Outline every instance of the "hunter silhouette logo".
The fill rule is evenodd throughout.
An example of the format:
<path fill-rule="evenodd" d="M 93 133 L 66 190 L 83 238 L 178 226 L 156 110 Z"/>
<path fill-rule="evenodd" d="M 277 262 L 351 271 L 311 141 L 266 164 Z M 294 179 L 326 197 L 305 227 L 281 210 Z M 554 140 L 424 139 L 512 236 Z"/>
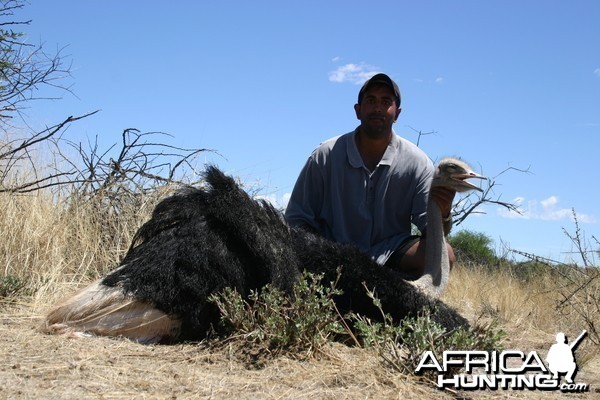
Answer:
<path fill-rule="evenodd" d="M 585 383 L 575 383 L 574 378 L 578 368 L 573 353 L 588 333 L 584 330 L 578 337 L 569 344 L 564 334 L 560 331 L 556 336 L 556 343 L 551 346 L 546 357 L 547 366 L 542 360 L 535 350 L 526 354 L 519 350 L 489 351 L 443 351 L 441 362 L 436 357 L 433 351 L 425 351 L 414 373 L 418 374 L 427 370 L 433 370 L 438 372 L 437 387 L 470 390 L 498 389 L 559 390 L 563 392 L 584 392 L 589 390 L 589 385 Z M 449 375 L 449 370 L 458 367 L 465 368 L 465 373 L 456 375 Z M 561 384 L 561 375 L 565 375 L 565 382 Z"/>
<path fill-rule="evenodd" d="M 547 356 L 548 368 L 552 373 L 554 379 L 559 379 L 559 374 L 566 373 L 566 383 L 573 384 L 573 379 L 577 370 L 577 366 L 573 353 L 575 349 L 587 334 L 586 329 L 569 345 L 567 342 L 564 333 L 560 332 L 556 334 L 556 343 L 551 346 Z"/>

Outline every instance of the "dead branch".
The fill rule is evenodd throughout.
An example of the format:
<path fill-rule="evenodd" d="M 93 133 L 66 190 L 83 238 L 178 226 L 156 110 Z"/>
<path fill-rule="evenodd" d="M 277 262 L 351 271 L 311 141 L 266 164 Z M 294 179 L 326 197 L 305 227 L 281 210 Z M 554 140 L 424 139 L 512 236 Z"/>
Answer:
<path fill-rule="evenodd" d="M 100 110 L 97 110 L 78 117 L 70 116 L 62 122 L 58 124 L 36 133 L 30 137 L 22 141 L 22 143 L 16 147 L 4 153 L 0 153 L 0 160 L 9 158 L 20 152 L 25 151 L 29 148 L 52 137 L 63 129 L 68 124 L 82 119 L 95 114 Z"/>
<path fill-rule="evenodd" d="M 115 143 L 103 152 L 99 150 L 97 142 L 89 143 L 87 151 L 81 143 L 67 142 L 70 146 L 76 150 L 79 155 L 79 163 L 69 160 L 69 164 L 76 170 L 72 179 L 73 185 L 71 189 L 76 198 L 100 200 L 107 209 L 118 208 L 118 202 L 128 198 L 135 198 L 144 193 L 154 190 L 159 186 L 167 184 L 181 184 L 189 171 L 194 171 L 193 161 L 199 153 L 212 150 L 202 148 L 198 149 L 182 148 L 165 143 L 161 140 L 152 140 L 157 137 L 162 138 L 171 136 L 161 132 L 147 132 L 143 133 L 133 128 L 129 128 L 122 131 L 119 149 Z"/>
<path fill-rule="evenodd" d="M 2 83 L 0 87 L 0 126 L 5 130 L 8 122 L 16 114 L 24 121 L 22 112 L 32 100 L 53 99 L 60 99 L 58 94 L 65 91 L 71 93 L 70 88 L 64 84 L 64 78 L 70 76 L 71 65 L 65 62 L 66 58 L 63 54 L 64 48 L 58 50 L 54 53 L 46 52 L 43 44 L 36 46 L 26 42 L 23 33 L 13 31 L 12 27 L 28 26 L 32 20 L 13 20 L 15 11 L 24 7 L 24 0 L 5 0 L 0 3 L 0 79 Z M 46 88 L 57 89 L 56 94 L 49 95 L 49 91 L 42 91 Z"/>
<path fill-rule="evenodd" d="M 419 147 L 420 143 L 421 137 L 424 136 L 435 134 L 437 133 L 436 131 L 424 132 L 421 131 L 414 128 L 410 126 L 408 126 L 410 129 L 414 131 L 418 135 L 416 143 L 417 147 Z"/>
<path fill-rule="evenodd" d="M 38 173 L 38 168 L 32 156 L 31 151 L 44 143 L 54 144 L 56 146 L 57 142 L 52 141 L 55 137 L 63 132 L 69 124 L 88 117 L 97 113 L 99 111 L 94 111 L 81 116 L 70 116 L 60 123 L 35 133 L 29 137 L 24 139 L 18 139 L 8 143 L 4 147 L 6 150 L 0 154 L 0 192 L 27 193 L 49 187 L 63 185 L 67 183 L 73 183 L 72 179 L 63 179 L 74 175 L 74 170 L 59 171 L 40 177 Z M 30 179 L 25 182 L 20 182 L 15 178 L 12 183 L 7 182 L 10 173 L 24 163 L 29 166 L 29 170 L 34 174 L 32 179 Z"/>
<path fill-rule="evenodd" d="M 523 173 L 529 173 L 529 167 L 526 169 L 521 169 L 513 167 L 508 167 L 493 177 L 487 179 L 487 186 L 483 188 L 483 192 L 471 192 L 466 196 L 460 199 L 453 207 L 453 225 L 456 226 L 460 225 L 467 217 L 473 213 L 485 213 L 477 210 L 480 205 L 487 204 L 494 204 L 503 207 L 512 212 L 521 214 L 521 212 L 516 204 L 501 200 L 501 195 L 496 196 L 494 193 L 494 189 L 498 184 L 497 179 L 502 175 L 510 171 L 515 171 Z"/>

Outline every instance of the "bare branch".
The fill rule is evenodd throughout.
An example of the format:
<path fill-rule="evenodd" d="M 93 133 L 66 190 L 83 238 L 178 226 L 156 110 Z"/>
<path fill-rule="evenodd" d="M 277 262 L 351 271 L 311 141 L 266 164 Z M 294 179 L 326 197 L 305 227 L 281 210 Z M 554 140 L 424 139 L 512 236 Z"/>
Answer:
<path fill-rule="evenodd" d="M 498 185 L 497 178 L 510 171 L 515 171 L 523 173 L 529 173 L 529 167 L 526 169 L 521 169 L 509 166 L 493 177 L 487 180 L 487 187 L 483 189 L 483 193 L 479 193 L 471 191 L 468 195 L 460 199 L 453 207 L 452 213 L 453 217 L 453 226 L 458 226 L 470 215 L 476 213 L 484 213 L 480 211 L 477 211 L 478 207 L 484 204 L 494 204 L 507 209 L 507 210 L 521 215 L 521 212 L 516 204 L 504 201 L 502 201 L 500 195 L 496 197 L 494 193 L 494 187 Z M 423 132 L 412 127 L 408 126 L 412 130 L 418 134 L 416 145 L 419 146 L 421 137 L 438 133 L 435 131 Z"/>
<path fill-rule="evenodd" d="M 473 213 L 484 213 L 476 210 L 478 207 L 484 204 L 494 204 L 504 208 L 511 212 L 521 214 L 517 204 L 501 200 L 501 195 L 496 196 L 494 193 L 494 189 L 498 184 L 497 178 L 510 171 L 516 171 L 522 173 L 529 173 L 529 168 L 525 169 L 521 169 L 513 167 L 507 167 L 493 177 L 487 180 L 487 186 L 483 188 L 483 192 L 471 192 L 456 203 L 453 208 L 454 222 L 453 221 L 454 226 L 460 225 L 467 217 Z"/>
<path fill-rule="evenodd" d="M 410 126 L 407 126 L 416 133 L 418 134 L 417 140 L 416 142 L 417 148 L 420 144 L 420 141 L 422 136 L 425 136 L 434 134 L 438 133 L 436 131 L 424 132 L 421 131 L 414 128 Z"/>
<path fill-rule="evenodd" d="M 532 261 L 551 267 L 553 267 L 557 265 L 567 265 L 567 264 L 548 258 L 540 256 L 530 253 L 510 248 L 509 247 L 508 251 L 522 256 Z"/>
<path fill-rule="evenodd" d="M 57 94 L 64 91 L 72 93 L 69 87 L 64 84 L 64 78 L 70 76 L 71 65 L 65 63 L 64 48 L 58 50 L 54 53 L 49 53 L 45 51 L 43 44 L 35 46 L 23 40 L 24 35 L 19 32 L 14 32 L 10 27 L 30 25 L 31 20 L 20 21 L 12 20 L 15 11 L 22 8 L 24 2 L 20 0 L 5 0 L 0 3 L 0 42 L 0 124 L 5 124 L 16 115 L 23 119 L 22 111 L 32 100 L 57 99 L 61 96 L 50 95 L 48 91 L 41 91 L 45 88 L 57 89 Z"/>
<path fill-rule="evenodd" d="M 574 234 L 569 233 L 564 227 L 562 228 L 563 232 L 571 241 L 575 245 L 577 250 L 576 253 L 579 254 L 583 263 L 584 267 L 588 267 L 593 266 L 588 257 L 589 250 L 586 248 L 586 244 L 584 239 L 580 228 L 579 223 L 575 209 L 572 209 L 573 220 L 575 225 L 575 230 Z"/>
<path fill-rule="evenodd" d="M 35 134 L 29 138 L 25 139 L 20 145 L 13 149 L 4 153 L 0 153 L 0 160 L 11 157 L 11 156 L 35 145 L 50 138 L 60 131 L 68 124 L 82 119 L 95 114 L 99 111 L 97 110 L 81 116 L 75 117 L 71 116 L 66 119 L 60 123 Z"/>

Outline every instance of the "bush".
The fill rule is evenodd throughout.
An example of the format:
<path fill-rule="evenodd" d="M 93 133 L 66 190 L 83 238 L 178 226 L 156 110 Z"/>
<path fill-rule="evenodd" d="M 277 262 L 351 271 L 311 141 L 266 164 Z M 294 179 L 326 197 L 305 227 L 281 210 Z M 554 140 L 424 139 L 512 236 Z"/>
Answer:
<path fill-rule="evenodd" d="M 403 374 L 414 374 L 424 352 L 432 350 L 439 359 L 445 350 L 481 350 L 486 351 L 501 350 L 505 335 L 504 331 L 497 329 L 497 321 L 483 323 L 478 321 L 473 328 L 467 329 L 461 328 L 449 332 L 439 324 L 432 320 L 431 315 L 436 310 L 423 309 L 416 317 L 406 318 L 396 326 L 389 315 L 383 313 L 380 301 L 370 292 L 375 305 L 380 309 L 384 318 L 384 322 L 374 322 L 364 317 L 354 314 L 352 316 L 357 335 L 365 347 L 371 347 L 377 350 L 385 365 L 394 369 Z"/>
<path fill-rule="evenodd" d="M 12 275 L 4 275 L 0 277 L 0 299 L 4 298 L 8 298 L 16 296 L 25 288 L 26 284 L 22 279 L 16 276 Z"/>
<path fill-rule="evenodd" d="M 233 288 L 227 288 L 223 291 L 210 297 L 210 301 L 216 304 L 221 313 L 222 322 L 233 333 L 241 336 L 249 343 L 266 346 L 271 353 L 283 352 L 311 354 L 327 343 L 330 337 L 344 332 L 343 324 L 335 306 L 333 298 L 341 293 L 333 284 L 329 287 L 324 287 L 321 282 L 323 276 L 304 272 L 294 287 L 293 297 L 270 285 L 266 285 L 260 292 L 252 292 L 246 301 Z"/>
<path fill-rule="evenodd" d="M 480 265 L 489 266 L 495 264 L 497 260 L 497 258 L 493 249 L 493 241 L 490 237 L 483 233 L 479 233 L 466 230 L 462 230 L 449 237 L 449 242 L 453 248 L 458 262 L 467 265 Z"/>

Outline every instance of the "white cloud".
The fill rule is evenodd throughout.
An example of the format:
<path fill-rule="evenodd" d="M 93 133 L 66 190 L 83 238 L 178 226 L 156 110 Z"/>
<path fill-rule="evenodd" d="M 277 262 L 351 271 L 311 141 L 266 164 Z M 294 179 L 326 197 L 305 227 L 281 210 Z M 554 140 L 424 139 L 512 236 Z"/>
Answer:
<path fill-rule="evenodd" d="M 380 71 L 376 67 L 362 63 L 360 64 L 346 64 L 337 68 L 333 71 L 329 72 L 329 80 L 337 83 L 350 82 L 356 84 L 361 84 Z"/>
<path fill-rule="evenodd" d="M 526 200 L 522 197 L 518 197 L 513 199 L 511 203 L 517 207 L 520 212 L 521 213 L 511 210 L 504 207 L 497 207 L 497 214 L 502 217 L 506 218 L 515 219 L 527 219 L 529 218 L 527 210 L 523 209 L 523 204 Z"/>
<path fill-rule="evenodd" d="M 594 71 L 594 74 L 598 77 L 600 77 L 600 68 L 596 68 Z"/>
<path fill-rule="evenodd" d="M 264 195 L 256 195 L 254 198 L 258 200 L 264 200 L 268 202 L 276 208 L 278 209 L 285 210 L 290 199 L 292 193 L 286 193 L 281 196 L 282 197 L 278 197 L 274 194 Z"/>
<path fill-rule="evenodd" d="M 544 200 L 540 201 L 541 205 L 546 209 L 554 207 L 558 202 L 558 197 L 554 196 L 550 196 L 550 197 Z"/>
<path fill-rule="evenodd" d="M 511 202 L 519 208 L 520 214 L 514 211 L 510 211 L 503 207 L 497 208 L 497 214 L 502 217 L 507 218 L 529 219 L 550 221 L 569 220 L 573 221 L 573 212 L 571 208 L 561 208 L 559 205 L 559 198 L 553 195 L 540 201 L 536 200 L 527 200 L 521 196 L 516 198 Z M 577 213 L 577 218 L 579 222 L 586 223 L 597 223 L 594 216 L 586 214 Z"/>
<path fill-rule="evenodd" d="M 277 200 L 276 196 L 272 194 L 266 195 L 258 194 L 260 195 L 255 195 L 254 198 L 256 200 L 263 200 L 268 202 L 277 207 Z"/>
<path fill-rule="evenodd" d="M 427 85 L 434 84 L 442 84 L 445 82 L 445 78 L 441 76 L 432 79 L 431 77 L 425 79 L 423 78 L 412 78 L 413 82 L 420 84 L 429 84 Z"/>
<path fill-rule="evenodd" d="M 596 218 L 592 215 L 585 214 L 581 214 L 577 213 L 577 220 L 582 223 L 591 224 L 595 224 L 598 222 Z"/>
<path fill-rule="evenodd" d="M 280 203 L 283 209 L 287 208 L 287 206 L 291 197 L 291 193 L 287 192 L 289 193 L 285 193 L 280 200 Z"/>

